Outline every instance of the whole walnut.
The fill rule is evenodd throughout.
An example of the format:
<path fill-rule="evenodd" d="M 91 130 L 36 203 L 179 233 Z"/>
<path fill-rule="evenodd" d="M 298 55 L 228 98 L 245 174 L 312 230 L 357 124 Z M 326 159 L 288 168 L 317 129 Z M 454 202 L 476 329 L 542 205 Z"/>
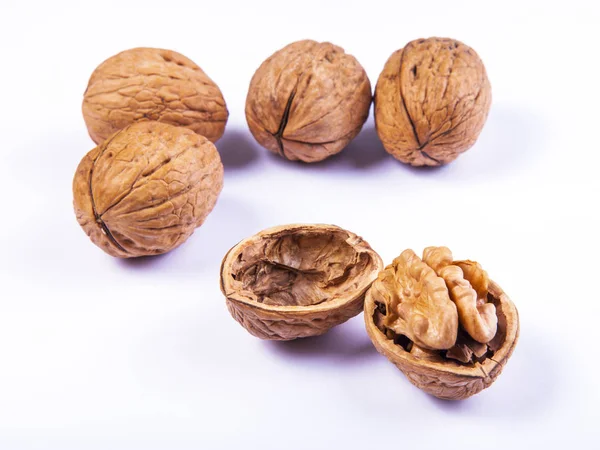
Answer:
<path fill-rule="evenodd" d="M 455 40 L 439 38 L 413 40 L 403 48 L 393 53 L 386 63 L 377 83 L 375 93 L 375 120 L 377 132 L 387 151 L 400 161 L 416 166 L 436 166 L 451 162 L 475 143 L 485 123 L 491 103 L 491 89 L 483 63 L 473 49 Z"/>
<path fill-rule="evenodd" d="M 115 132 L 136 121 L 156 121 L 186 127 L 214 142 L 223 135 L 228 114 L 224 99 L 219 88 L 193 61 L 174 51 L 152 48 L 134 48 L 120 53 L 108 59 L 98 66 L 92 74 L 84 95 L 82 110 L 89 133 L 94 142 L 99 144 Z"/>
<path fill-rule="evenodd" d="M 217 150 L 210 141 L 188 129 L 157 122 L 137 122 L 119 131 L 88 153 L 79 164 L 73 182 L 74 208 L 78 222 L 96 245 L 112 256 L 127 258 L 164 253 L 180 245 L 201 225 L 214 206 L 223 184 L 223 167 Z"/>
<path fill-rule="evenodd" d="M 320 43 L 310 40 L 303 40 L 291 44 L 278 51 L 261 64 L 251 81 L 245 107 L 246 117 L 250 130 L 258 142 L 271 151 L 291 160 L 300 160 L 306 162 L 317 162 L 341 151 L 360 131 L 368 115 L 372 97 L 370 83 L 365 71 L 354 57 L 345 53 L 343 49 L 330 43 Z"/>

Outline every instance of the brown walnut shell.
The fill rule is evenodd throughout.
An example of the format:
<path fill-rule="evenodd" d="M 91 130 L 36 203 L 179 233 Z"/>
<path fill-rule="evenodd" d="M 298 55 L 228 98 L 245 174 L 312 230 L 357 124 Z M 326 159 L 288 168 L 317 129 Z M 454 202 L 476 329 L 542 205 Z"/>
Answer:
<path fill-rule="evenodd" d="M 127 258 L 165 253 L 183 243 L 204 220 L 213 208 L 223 185 L 223 167 L 217 150 L 210 141 L 188 129 L 155 122 L 137 122 L 118 132 L 88 153 L 79 164 L 73 182 L 74 206 L 77 220 L 93 243 L 112 256 Z"/>
<path fill-rule="evenodd" d="M 262 339 L 287 340 L 323 334 L 331 328 L 344 322 L 362 311 L 365 293 L 383 266 L 381 259 L 363 239 L 352 233 L 334 225 L 308 225 L 298 224 L 281 226 L 267 229 L 238 243 L 224 257 L 221 268 L 221 289 L 226 298 L 227 307 L 234 319 L 253 335 Z"/>
<path fill-rule="evenodd" d="M 400 161 L 416 166 L 436 166 L 451 162 L 475 143 L 485 123 L 491 103 L 491 89 L 484 65 L 474 50 L 462 43 L 452 39 L 430 38 L 411 41 L 403 48 L 393 53 L 386 63 L 377 83 L 375 91 L 375 121 L 378 134 L 386 150 Z"/>
<path fill-rule="evenodd" d="M 330 43 L 320 43 L 310 40 L 303 40 L 291 44 L 278 51 L 262 63 L 251 80 L 245 108 L 247 121 L 251 132 L 257 141 L 269 150 L 290 160 L 300 160 L 306 162 L 317 162 L 341 151 L 360 131 L 368 116 L 372 97 L 370 82 L 364 69 L 353 56 L 345 53 L 343 49 Z"/>
<path fill-rule="evenodd" d="M 228 114 L 225 102 L 220 89 L 193 61 L 174 51 L 152 48 L 134 48 L 112 56 L 97 67 L 91 76 L 83 100 L 82 111 L 90 136 L 98 145 L 115 132 L 134 122 L 141 121 L 156 121 L 188 128 L 214 142 L 223 135 Z"/>
<path fill-rule="evenodd" d="M 492 384 L 500 374 L 512 354 L 519 337 L 519 321 L 517 309 L 509 298 L 496 283 L 490 280 L 488 297 L 489 301 L 495 305 L 498 318 L 498 331 L 491 343 L 495 350 L 493 356 L 487 358 L 482 362 L 477 362 L 473 364 L 462 364 L 453 360 L 437 358 L 423 353 L 415 355 L 408 351 L 401 345 L 388 338 L 377 325 L 375 321 L 378 299 L 374 297 L 373 288 L 367 292 L 365 300 L 365 319 L 367 332 L 378 351 L 385 356 L 401 370 L 414 385 L 428 393 L 442 399 L 455 400 L 467 398 L 478 393 Z"/>

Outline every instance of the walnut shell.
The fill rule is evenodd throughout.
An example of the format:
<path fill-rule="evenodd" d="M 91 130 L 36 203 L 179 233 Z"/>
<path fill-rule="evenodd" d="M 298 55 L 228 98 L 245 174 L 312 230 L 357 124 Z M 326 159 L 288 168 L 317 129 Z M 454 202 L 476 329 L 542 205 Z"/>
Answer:
<path fill-rule="evenodd" d="M 188 129 L 157 122 L 137 122 L 119 131 L 87 154 L 79 164 L 73 182 L 74 208 L 78 222 L 96 245 L 112 256 L 125 258 L 165 253 L 183 243 L 204 220 L 213 208 L 223 185 L 223 168 L 218 152 L 210 141 Z"/>
<path fill-rule="evenodd" d="M 226 298 L 227 307 L 234 319 L 253 335 L 262 339 L 287 340 L 323 334 L 331 328 L 344 322 L 362 311 L 365 293 L 383 266 L 381 259 L 363 239 L 348 231 L 333 225 L 299 225 L 280 226 L 267 229 L 238 243 L 224 257 L 221 268 L 221 289 Z"/>
<path fill-rule="evenodd" d="M 219 88 L 193 61 L 174 51 L 152 48 L 134 48 L 120 53 L 108 59 L 98 66 L 92 74 L 85 92 L 82 107 L 83 114 L 90 136 L 98 145 L 115 132 L 136 121 L 156 121 L 188 128 L 214 142 L 223 135 L 228 114 L 224 99 Z"/>
<path fill-rule="evenodd" d="M 429 315 L 424 307 L 417 305 L 417 312 L 412 311 L 415 296 L 424 298 L 425 292 L 441 294 L 437 277 L 432 269 L 423 277 L 424 270 L 421 266 L 428 261 L 427 250 L 423 261 L 406 260 L 404 266 L 398 262 L 401 257 L 379 274 L 378 278 L 367 292 L 365 300 L 365 321 L 367 331 L 377 350 L 397 366 L 415 386 L 434 396 L 444 399 L 463 399 L 473 395 L 490 386 L 496 379 L 511 356 L 519 336 L 519 322 L 518 313 L 513 303 L 497 284 L 486 278 L 486 298 L 477 300 L 481 305 L 486 304 L 492 309 L 497 318 L 497 328 L 492 339 L 486 343 L 476 342 L 462 326 L 458 329 L 458 339 L 441 350 L 427 346 L 428 342 L 422 343 L 424 335 L 437 333 L 442 327 L 438 320 L 440 316 L 439 311 Z M 451 292 L 454 283 L 453 279 L 447 282 L 447 293 L 454 302 L 458 301 Z M 438 266 L 441 273 L 448 268 L 459 268 L 452 265 Z M 388 273 L 396 273 L 395 283 L 390 283 Z M 421 322 L 410 321 L 414 314 L 420 314 Z M 404 329 L 399 329 L 393 322 L 399 322 Z M 411 328 L 401 324 L 417 323 Z M 485 273 L 478 267 L 479 276 Z"/>
<path fill-rule="evenodd" d="M 317 162 L 341 151 L 359 132 L 368 116 L 372 97 L 370 82 L 364 69 L 353 56 L 345 53 L 343 49 L 330 43 L 320 43 L 310 40 L 303 40 L 291 44 L 276 52 L 261 64 L 251 80 L 245 108 L 247 122 L 254 137 L 261 145 L 287 159 L 308 162 Z"/>
<path fill-rule="evenodd" d="M 375 121 L 378 134 L 386 150 L 400 161 L 416 166 L 436 166 L 451 162 L 475 143 L 485 123 L 491 103 L 491 90 L 484 65 L 474 50 L 460 42 L 452 39 L 430 38 L 411 41 L 403 48 L 393 53 L 386 63 L 377 83 L 375 91 Z"/>

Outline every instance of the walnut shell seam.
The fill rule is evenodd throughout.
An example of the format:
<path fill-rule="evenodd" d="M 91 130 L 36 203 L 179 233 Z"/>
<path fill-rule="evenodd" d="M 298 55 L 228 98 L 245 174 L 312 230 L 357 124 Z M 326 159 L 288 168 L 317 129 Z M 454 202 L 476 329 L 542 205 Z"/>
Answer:
<path fill-rule="evenodd" d="M 78 222 L 94 243 L 110 255 L 120 257 L 131 257 L 160 254 L 170 250 L 183 243 L 204 220 L 213 208 L 222 187 L 223 169 L 218 152 L 210 141 L 188 129 L 155 122 L 137 122 L 117 132 L 101 145 L 90 151 L 81 161 L 73 180 L 74 207 Z"/>

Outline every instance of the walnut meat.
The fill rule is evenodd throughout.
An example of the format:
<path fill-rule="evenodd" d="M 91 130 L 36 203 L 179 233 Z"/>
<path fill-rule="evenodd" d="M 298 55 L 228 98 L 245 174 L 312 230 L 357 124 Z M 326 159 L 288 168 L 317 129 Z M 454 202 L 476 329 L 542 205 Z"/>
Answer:
<path fill-rule="evenodd" d="M 366 294 L 365 303 L 365 319 L 367 331 L 376 348 L 399 368 L 413 384 L 430 394 L 443 399 L 464 399 L 490 386 L 499 375 L 512 354 L 519 336 L 519 319 L 515 306 L 498 285 L 489 279 L 479 264 L 469 261 L 453 261 L 451 252 L 445 247 L 432 247 L 425 249 L 422 261 L 411 249 L 405 251 L 381 272 Z M 455 304 L 454 308 L 448 306 L 448 302 Z"/>
<path fill-rule="evenodd" d="M 432 349 L 446 349 L 452 347 L 456 341 L 458 326 L 458 319 L 456 306 L 450 299 L 444 280 L 438 277 L 433 269 L 426 264 L 411 250 L 406 250 L 389 266 L 379 275 L 378 281 L 373 287 L 375 297 L 383 300 L 388 307 L 383 324 L 398 334 L 404 335 L 423 348 Z"/>
<path fill-rule="evenodd" d="M 212 142 L 188 129 L 155 122 L 137 122 L 116 133 L 99 146 L 90 151 L 80 162 L 73 181 L 74 207 L 78 222 L 96 245 L 112 256 L 125 258 L 165 253 L 183 243 L 204 220 L 213 208 L 223 185 L 223 167 L 218 153 Z"/>
<path fill-rule="evenodd" d="M 491 103 L 491 89 L 483 63 L 473 49 L 455 40 L 438 38 L 412 40 L 404 48 L 393 53 L 386 63 L 377 83 L 375 91 L 375 121 L 378 134 L 388 152 L 401 161 L 416 166 L 436 166 L 450 162 L 474 145 L 485 123 Z"/>
<path fill-rule="evenodd" d="M 245 108 L 247 121 L 251 132 L 261 145 L 287 159 L 308 162 L 320 161 L 341 151 L 359 132 L 368 116 L 372 96 L 370 83 L 365 71 L 355 58 L 341 48 L 329 43 L 320 43 L 310 40 L 303 40 L 291 44 L 278 51 L 261 64 L 251 80 Z"/>
<path fill-rule="evenodd" d="M 263 339 L 286 340 L 323 334 L 332 327 L 344 322 L 362 311 L 365 293 L 383 266 L 381 259 L 363 239 L 334 225 L 288 225 L 267 229 L 237 244 L 224 257 L 221 268 L 221 289 L 225 296 L 228 309 L 233 317 L 253 335 Z"/>
<path fill-rule="evenodd" d="M 186 127 L 214 142 L 223 135 L 228 113 L 222 94 L 218 87 L 195 63 L 179 53 L 169 50 L 150 48 L 134 48 L 120 53 L 105 61 L 96 68 L 91 77 L 84 95 L 82 110 L 89 134 L 98 145 L 115 132 L 136 121 L 156 121 Z"/>

